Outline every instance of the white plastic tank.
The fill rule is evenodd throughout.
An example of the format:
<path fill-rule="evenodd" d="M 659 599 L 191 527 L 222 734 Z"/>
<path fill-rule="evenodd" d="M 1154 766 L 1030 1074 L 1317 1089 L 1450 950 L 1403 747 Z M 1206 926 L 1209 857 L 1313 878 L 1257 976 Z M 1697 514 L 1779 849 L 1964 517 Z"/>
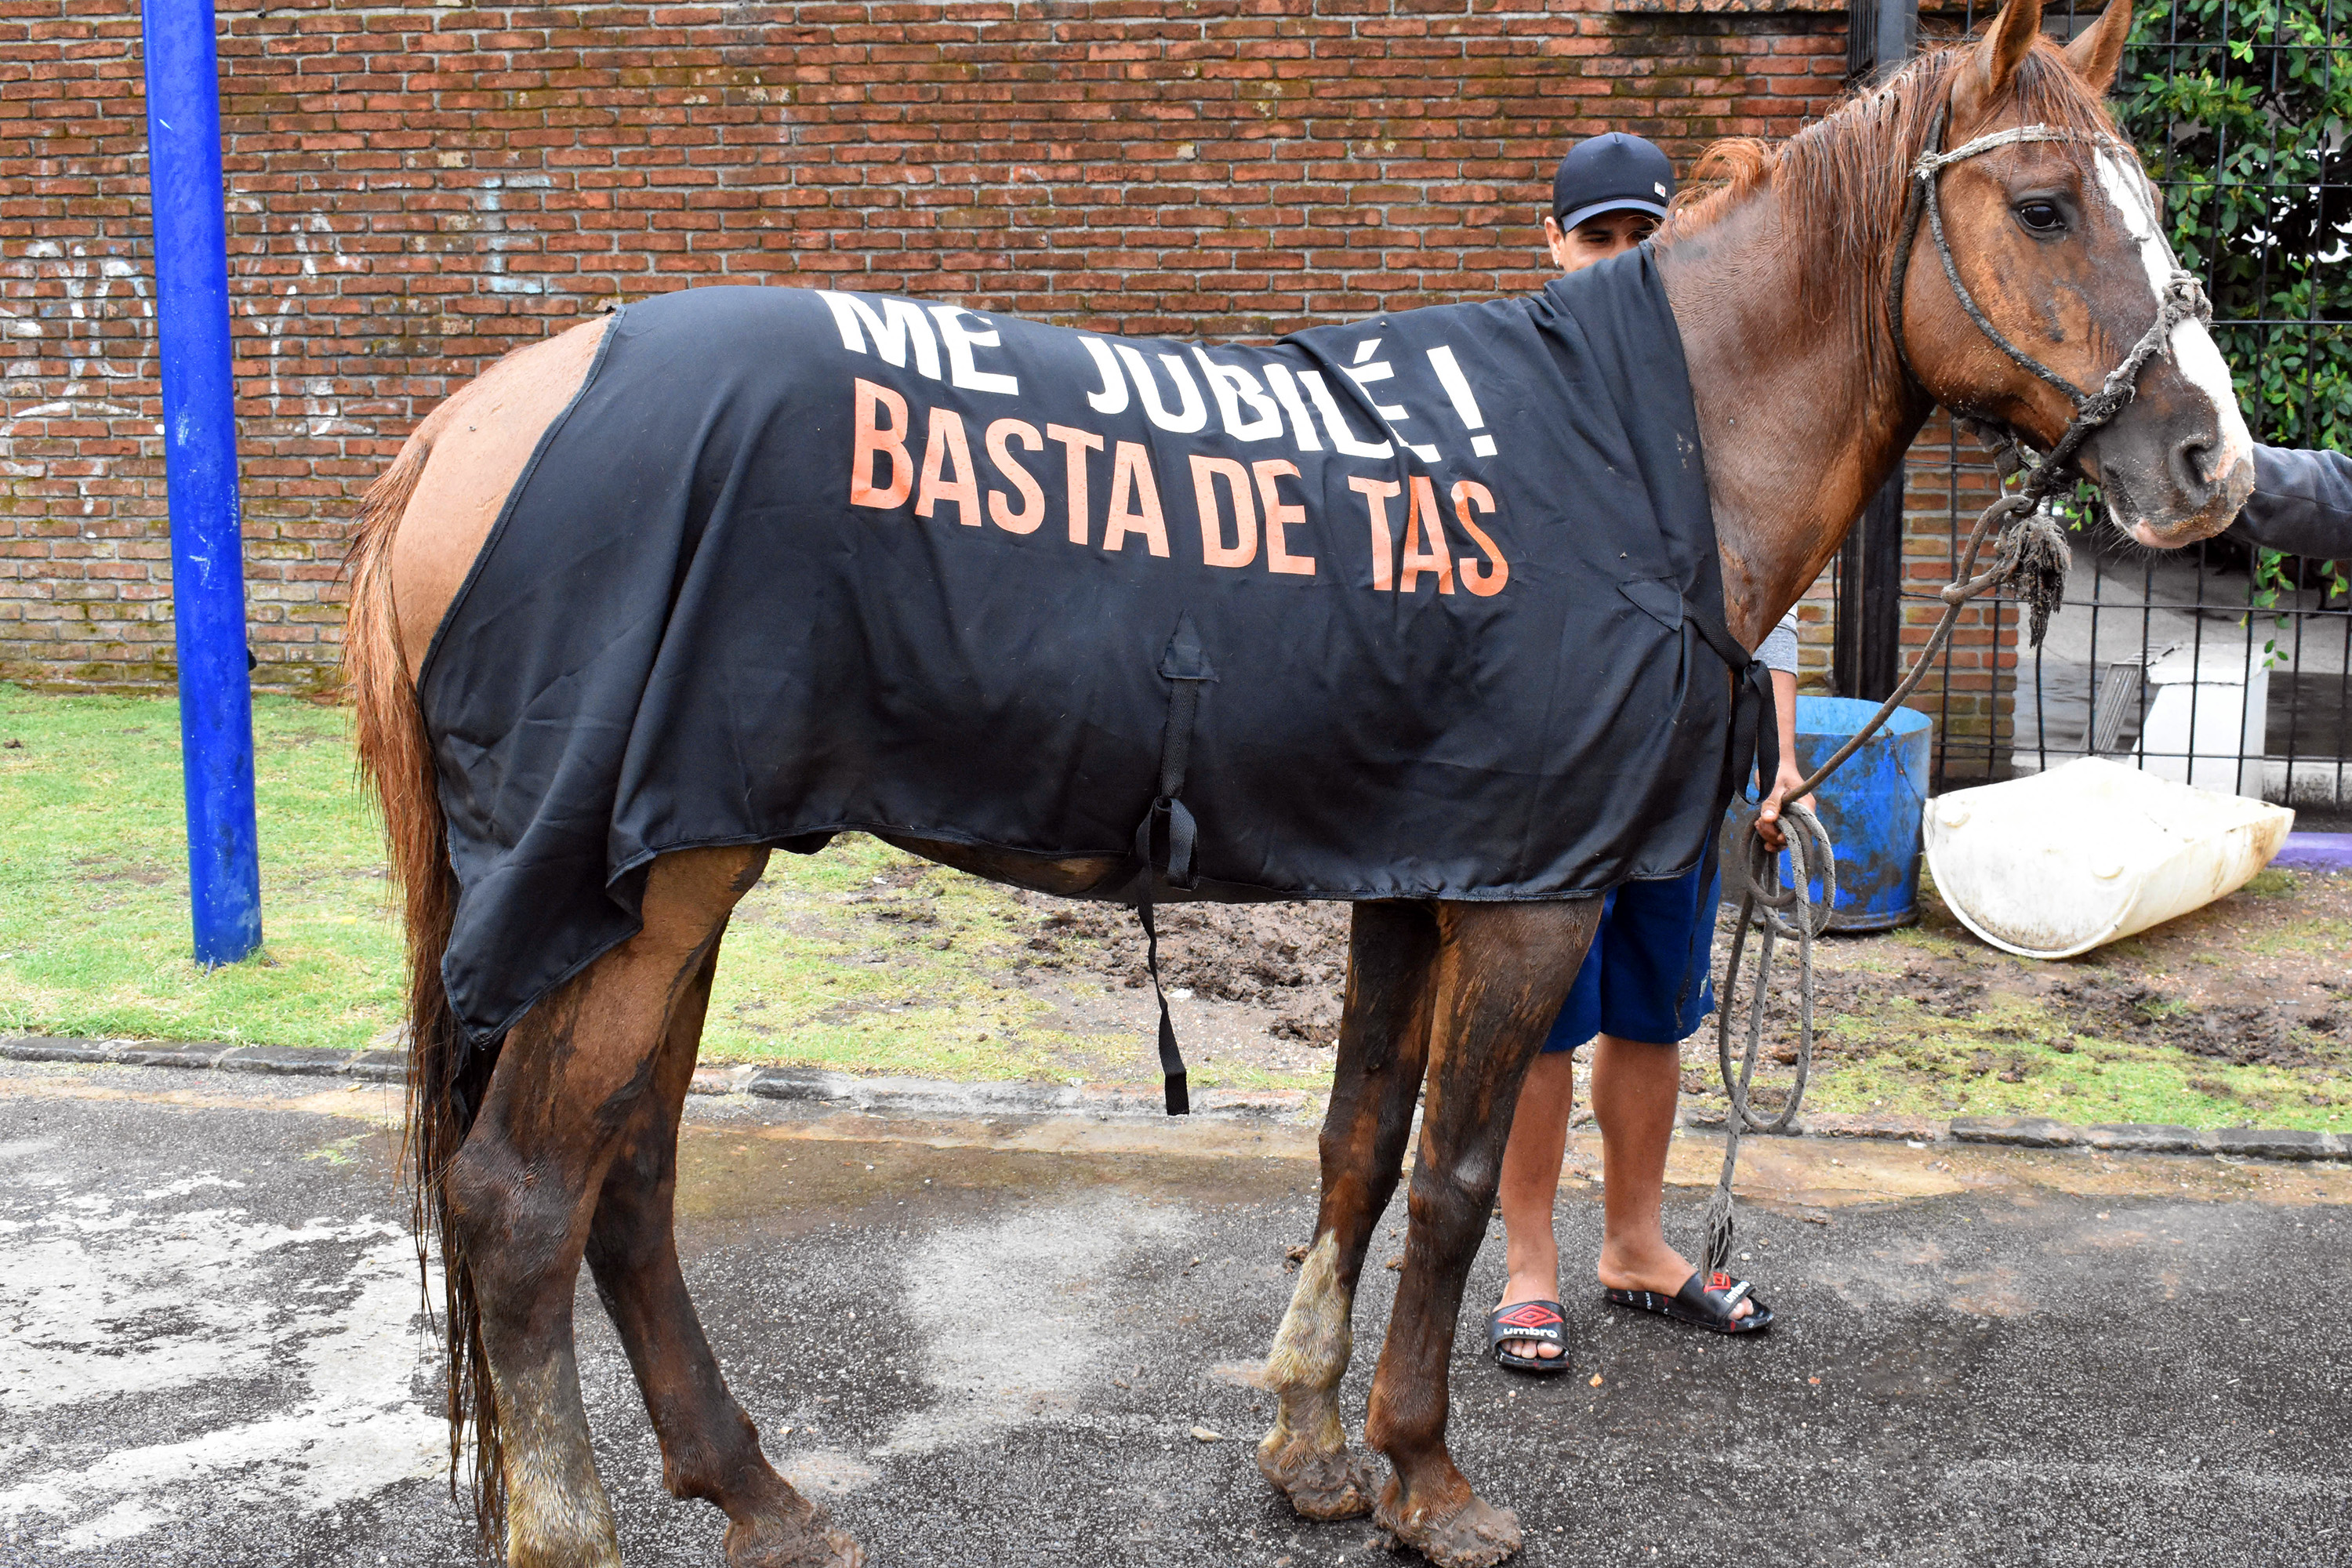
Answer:
<path fill-rule="evenodd" d="M 2241 795 L 2192 787 L 2103 759 L 2087 757 L 2034 775 L 1931 798 L 1925 807 L 1925 849 L 1937 890 L 1964 925 L 1998 949 L 2047 960 L 2072 956 L 2190 911 L 2241 887 L 2277 854 L 2294 819 L 2293 811 Z"/>
<path fill-rule="evenodd" d="M 2262 795 L 2269 677 L 2260 648 L 2242 643 L 2169 650 L 2147 668 L 2146 679 L 2156 693 L 2142 724 L 2136 757 L 2139 766 L 2152 774 L 2197 786 L 2257 797 Z"/>

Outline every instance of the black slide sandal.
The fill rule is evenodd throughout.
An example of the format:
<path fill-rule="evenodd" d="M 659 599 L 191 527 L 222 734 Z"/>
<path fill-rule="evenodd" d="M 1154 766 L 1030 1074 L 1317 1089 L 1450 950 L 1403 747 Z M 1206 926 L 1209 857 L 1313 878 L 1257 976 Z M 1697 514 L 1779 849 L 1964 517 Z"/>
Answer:
<path fill-rule="evenodd" d="M 1753 1296 L 1751 1284 L 1718 1270 L 1710 1278 L 1696 1270 L 1672 1298 L 1654 1291 L 1606 1289 L 1603 1297 L 1608 1304 L 1654 1313 L 1719 1333 L 1735 1335 L 1759 1332 L 1769 1327 L 1775 1316 L 1767 1305 Z M 1749 1301 L 1753 1311 L 1747 1317 L 1736 1319 L 1731 1315 L 1742 1300 Z"/>
<path fill-rule="evenodd" d="M 1498 1365 L 1506 1370 L 1549 1376 L 1568 1370 L 1570 1363 L 1566 1328 L 1561 1304 L 1555 1301 L 1528 1301 L 1499 1307 L 1487 1317 L 1489 1349 Z M 1561 1353 L 1553 1358 L 1522 1355 L 1501 1349 L 1509 1341 L 1541 1341 L 1558 1345 Z"/>

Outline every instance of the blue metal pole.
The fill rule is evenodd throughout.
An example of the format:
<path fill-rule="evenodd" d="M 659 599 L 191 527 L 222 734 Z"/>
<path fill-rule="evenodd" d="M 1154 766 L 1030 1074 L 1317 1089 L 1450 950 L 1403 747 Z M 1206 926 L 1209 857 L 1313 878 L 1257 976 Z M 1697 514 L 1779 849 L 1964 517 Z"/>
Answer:
<path fill-rule="evenodd" d="M 206 966 L 237 962 L 254 953 L 261 941 L 252 728 L 236 452 L 215 22 L 212 0 L 142 0 L 157 289 L 156 297 L 195 959 Z"/>

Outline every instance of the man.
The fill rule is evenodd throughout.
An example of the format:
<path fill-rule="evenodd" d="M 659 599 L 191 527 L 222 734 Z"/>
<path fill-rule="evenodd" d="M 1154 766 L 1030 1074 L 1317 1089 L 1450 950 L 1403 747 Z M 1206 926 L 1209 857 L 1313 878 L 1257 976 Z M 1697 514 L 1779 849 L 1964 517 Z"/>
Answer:
<path fill-rule="evenodd" d="M 1681 1078 L 1680 1046 L 1712 1009 L 1711 952 L 1719 882 L 1695 870 L 1673 880 L 1625 883 L 1608 896 L 1600 929 L 1543 1050 L 1525 1079 L 1502 1167 L 1498 1199 L 1506 1226 L 1508 1281 L 1488 1325 L 1490 1348 L 1506 1369 L 1546 1373 L 1567 1370 L 1566 1327 L 1559 1303 L 1553 1215 L 1573 1096 L 1572 1050 L 1592 1039 L 1592 1098 L 1602 1136 L 1605 1231 L 1597 1271 L 1609 1301 L 1730 1333 L 1760 1331 L 1772 1319 L 1744 1281 L 1704 1279 L 1664 1237 L 1661 1221 L 1664 1167 Z M 1639 137 L 1610 132 L 1575 145 L 1559 164 L 1545 234 L 1551 258 L 1568 273 L 1635 247 L 1655 231 L 1675 187 L 1671 163 L 1658 148 Z M 1760 653 L 1771 668 L 1783 763 L 1759 821 L 1769 840 L 1776 835 L 1780 800 L 1796 783 L 1793 719 L 1797 645 L 1792 613 L 1768 638 Z"/>
<path fill-rule="evenodd" d="M 1671 163 L 1663 152 L 1643 138 L 1612 132 L 1574 145 L 1561 160 L 1555 175 L 1552 208 L 1544 220 L 1545 237 L 1553 261 L 1567 274 L 1633 247 L 1651 236 L 1665 215 L 1675 184 Z"/>
<path fill-rule="evenodd" d="M 2285 553 L 2318 559 L 2352 560 L 2352 458 L 2333 451 L 2279 448 L 2257 445 L 2253 451 L 2255 483 L 2247 503 L 2229 531 L 2244 541 Z"/>

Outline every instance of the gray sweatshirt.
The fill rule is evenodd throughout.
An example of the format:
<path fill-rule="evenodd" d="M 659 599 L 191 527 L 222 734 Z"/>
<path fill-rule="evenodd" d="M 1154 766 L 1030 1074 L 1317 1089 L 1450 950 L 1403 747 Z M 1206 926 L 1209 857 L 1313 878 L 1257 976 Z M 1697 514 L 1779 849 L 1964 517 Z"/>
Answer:
<path fill-rule="evenodd" d="M 1792 607 L 1767 636 L 1756 654 L 1770 669 L 1795 674 L 1798 668 L 1799 644 L 1796 609 Z"/>
<path fill-rule="evenodd" d="M 2352 458 L 2334 451 L 2280 448 L 2257 445 L 2253 449 L 2254 491 L 2229 531 L 2242 540 L 2286 553 L 2321 559 L 2352 560 Z"/>

